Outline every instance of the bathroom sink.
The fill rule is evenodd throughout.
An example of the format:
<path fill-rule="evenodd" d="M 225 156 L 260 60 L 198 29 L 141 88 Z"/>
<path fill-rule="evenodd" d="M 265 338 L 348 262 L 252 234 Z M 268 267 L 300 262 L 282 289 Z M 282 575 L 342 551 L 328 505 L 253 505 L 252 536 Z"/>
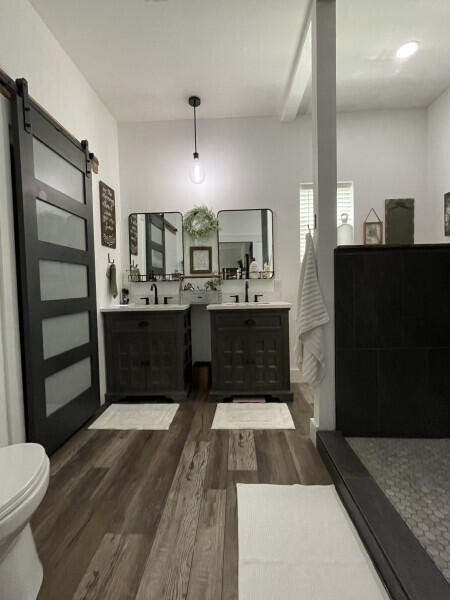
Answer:
<path fill-rule="evenodd" d="M 170 304 L 152 304 L 150 305 L 115 305 L 101 309 L 101 312 L 114 312 L 118 311 L 127 312 L 144 312 L 177 311 L 183 311 L 188 309 L 190 305 Z"/>
<path fill-rule="evenodd" d="M 228 302 L 220 304 L 209 304 L 207 307 L 208 310 L 234 310 L 257 309 L 261 310 L 265 309 L 290 308 L 291 304 L 287 302 L 282 301 L 278 301 L 268 302 L 261 301 L 257 302 Z"/>

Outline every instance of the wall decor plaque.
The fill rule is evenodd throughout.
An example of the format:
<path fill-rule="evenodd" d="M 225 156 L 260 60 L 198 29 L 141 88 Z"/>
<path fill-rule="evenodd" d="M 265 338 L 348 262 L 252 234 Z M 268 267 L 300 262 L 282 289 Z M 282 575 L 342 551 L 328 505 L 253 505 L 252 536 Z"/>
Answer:
<path fill-rule="evenodd" d="M 137 214 L 130 214 L 129 217 L 129 245 L 130 255 L 138 256 L 138 227 Z"/>
<path fill-rule="evenodd" d="M 445 194 L 444 199 L 444 224 L 445 236 L 450 236 L 450 192 L 449 192 Z"/>
<path fill-rule="evenodd" d="M 100 208 L 101 226 L 101 242 L 103 246 L 115 249 L 116 247 L 116 226 L 115 203 L 115 191 L 103 182 L 101 180 L 99 183 Z"/>
<path fill-rule="evenodd" d="M 407 198 L 405 199 L 385 199 L 385 206 L 386 238 L 386 244 L 405 245 L 410 245 L 414 244 L 414 198 Z"/>

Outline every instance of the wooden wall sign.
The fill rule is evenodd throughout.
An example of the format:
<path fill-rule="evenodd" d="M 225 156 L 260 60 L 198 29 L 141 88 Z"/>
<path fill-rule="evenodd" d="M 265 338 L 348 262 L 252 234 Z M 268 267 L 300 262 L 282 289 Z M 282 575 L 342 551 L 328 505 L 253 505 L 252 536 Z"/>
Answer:
<path fill-rule="evenodd" d="M 130 254 L 136 256 L 138 255 L 138 231 L 137 214 L 131 214 L 129 217 L 129 244 Z"/>
<path fill-rule="evenodd" d="M 414 199 L 409 198 L 405 199 L 385 199 L 385 216 L 386 244 L 403 245 L 410 245 L 414 244 Z"/>
<path fill-rule="evenodd" d="M 100 206 L 101 226 L 101 241 L 102 245 L 116 249 L 116 226 L 115 203 L 115 191 L 103 182 L 99 181 Z"/>

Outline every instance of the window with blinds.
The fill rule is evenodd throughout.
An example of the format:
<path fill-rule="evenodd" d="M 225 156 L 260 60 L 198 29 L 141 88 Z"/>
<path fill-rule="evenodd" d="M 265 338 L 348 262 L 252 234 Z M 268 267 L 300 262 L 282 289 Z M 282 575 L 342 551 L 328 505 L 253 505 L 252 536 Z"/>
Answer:
<path fill-rule="evenodd" d="M 303 259 L 305 248 L 305 237 L 308 231 L 308 226 L 312 233 L 314 229 L 314 205 L 313 184 L 300 184 L 300 259 Z M 337 187 L 337 227 L 342 223 L 342 216 L 344 213 L 348 215 L 348 223 L 353 226 L 354 224 L 354 197 L 353 182 L 338 182 Z"/>

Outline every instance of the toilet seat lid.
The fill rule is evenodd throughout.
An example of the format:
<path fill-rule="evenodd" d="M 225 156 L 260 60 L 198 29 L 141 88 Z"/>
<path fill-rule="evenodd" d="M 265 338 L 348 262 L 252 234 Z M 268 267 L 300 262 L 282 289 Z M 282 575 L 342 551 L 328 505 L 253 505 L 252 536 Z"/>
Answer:
<path fill-rule="evenodd" d="M 39 482 L 48 460 L 44 449 L 41 445 L 33 443 L 22 443 L 0 448 L 0 519 L 16 507 L 27 493 L 33 490 L 35 485 Z"/>

